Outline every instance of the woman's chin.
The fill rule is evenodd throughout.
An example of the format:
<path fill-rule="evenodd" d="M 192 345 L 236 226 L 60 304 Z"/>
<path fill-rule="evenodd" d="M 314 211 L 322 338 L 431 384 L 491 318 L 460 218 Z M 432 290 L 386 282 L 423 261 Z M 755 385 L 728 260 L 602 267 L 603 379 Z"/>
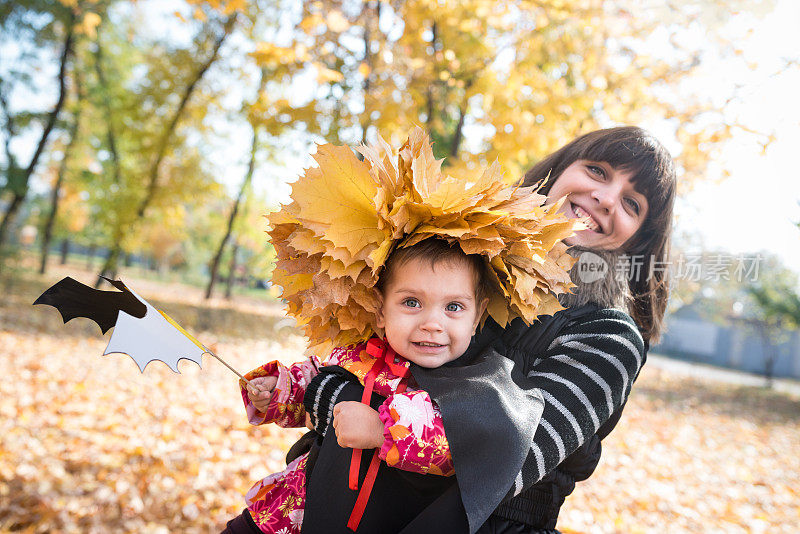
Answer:
<path fill-rule="evenodd" d="M 583 230 L 578 232 L 574 235 L 568 238 L 564 239 L 564 243 L 570 246 L 577 246 L 589 248 L 603 248 L 599 238 L 602 237 L 596 233 L 590 230 Z"/>

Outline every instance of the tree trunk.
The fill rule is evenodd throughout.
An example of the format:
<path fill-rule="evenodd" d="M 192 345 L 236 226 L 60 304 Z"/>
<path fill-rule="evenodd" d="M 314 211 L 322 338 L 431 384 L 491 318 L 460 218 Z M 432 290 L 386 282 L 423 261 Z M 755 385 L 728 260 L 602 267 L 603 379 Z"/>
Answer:
<path fill-rule="evenodd" d="M 222 33 L 215 42 L 211 55 L 198 71 L 194 77 L 186 87 L 181 98 L 179 105 L 158 141 L 158 151 L 149 169 L 147 181 L 147 191 L 145 197 L 140 204 L 137 210 L 137 220 L 141 220 L 155 196 L 159 174 L 160 165 L 164 157 L 171 138 L 193 92 L 206 73 L 218 57 L 220 48 L 232 30 L 237 14 L 233 13 L 225 22 Z"/>
<path fill-rule="evenodd" d="M 464 102 L 459 108 L 459 117 L 453 137 L 451 146 L 450 155 L 454 160 L 457 157 L 460 149 L 460 144 L 463 138 L 463 128 L 468 107 L 468 99 L 467 95 L 477 76 L 477 73 L 475 77 L 469 78 L 464 87 Z"/>
<path fill-rule="evenodd" d="M 10 109 L 8 103 L 1 80 L 0 81 L 0 107 L 5 115 L 4 134 L 4 150 L 6 158 L 6 184 L 5 188 L 12 192 L 12 202 L 14 197 L 13 193 L 19 185 L 22 172 L 11 149 L 11 141 L 17 136 L 17 127 Z M 7 227 L 10 223 L 3 223 Z M 0 195 L 4 190 L 0 189 Z"/>
<path fill-rule="evenodd" d="M 28 183 L 36 167 L 65 100 L 66 88 L 66 72 L 68 59 L 72 52 L 74 29 L 74 14 L 70 9 L 70 15 L 67 25 L 65 40 L 60 60 L 60 66 L 58 78 L 59 86 L 59 94 L 57 102 L 48 116 L 47 122 L 38 143 L 33 156 L 28 166 L 21 175 L 19 179 L 19 187 L 13 191 L 13 197 L 0 223 L 0 249 L 6 240 L 9 227 L 26 196 L 28 191 Z"/>
<path fill-rule="evenodd" d="M 0 248 L 1 250 L 6 240 L 6 235 L 21 204 L 24 199 L 24 195 L 20 195 L 14 192 L 12 198 L 7 208 L 2 220 L 0 223 Z"/>
<path fill-rule="evenodd" d="M 258 146 L 258 129 L 256 125 L 252 124 L 253 133 L 249 162 L 247 171 L 231 211 L 225 233 L 211 262 L 209 268 L 210 272 L 208 285 L 206 289 L 205 299 L 211 299 L 218 274 L 219 266 L 226 245 L 232 233 L 236 217 L 237 217 L 240 205 L 252 180 L 255 166 L 256 155 Z M 262 70 L 261 88 L 266 83 L 265 72 Z"/>
<path fill-rule="evenodd" d="M 67 262 L 70 247 L 70 243 L 69 239 L 65 238 L 61 243 L 60 258 L 60 264 L 64 266 Z"/>
<path fill-rule="evenodd" d="M 774 369 L 777 358 L 777 348 L 770 338 L 765 338 L 764 341 L 766 350 L 765 353 L 765 371 L 766 387 L 771 389 L 773 387 L 774 379 Z"/>
<path fill-rule="evenodd" d="M 11 150 L 11 140 L 17 135 L 17 128 L 10 110 L 7 99 L 4 93 L 2 84 L 0 84 L 0 105 L 6 118 L 5 124 L 4 147 L 7 163 L 7 184 L 12 184 L 12 178 L 19 170 L 15 157 Z"/>
<path fill-rule="evenodd" d="M 759 333 L 762 341 L 762 345 L 765 359 L 764 366 L 764 375 L 766 382 L 765 386 L 770 389 L 773 387 L 773 382 L 774 366 L 777 359 L 777 349 L 774 344 L 770 329 L 763 321 L 758 326 Z"/>
<path fill-rule="evenodd" d="M 434 100 L 433 89 L 435 80 L 428 84 L 426 91 L 426 129 L 429 135 L 432 139 L 433 127 Z M 431 42 L 432 56 L 431 60 L 432 64 L 435 64 L 436 45 L 437 33 L 437 25 L 435 21 L 432 24 L 432 37 Z"/>
<path fill-rule="evenodd" d="M 371 34 L 372 30 L 380 31 L 378 27 L 378 22 L 380 19 L 381 1 L 370 1 L 365 0 L 363 6 L 363 11 L 367 17 L 364 23 L 364 56 L 362 61 L 368 66 L 368 71 L 364 78 L 362 89 L 363 89 L 364 112 L 361 120 L 362 136 L 361 143 L 365 144 L 367 140 L 367 131 L 371 122 L 369 102 L 369 93 L 371 88 L 372 76 L 374 65 L 373 59 L 374 55 L 371 50 L 372 35 Z M 369 13 L 371 2 L 374 12 L 374 16 Z"/>
<path fill-rule="evenodd" d="M 119 259 L 122 252 L 121 246 L 118 241 L 115 241 L 106 258 L 105 262 L 95 283 L 94 287 L 97 288 L 102 284 L 104 277 L 115 279 L 117 275 Z"/>
<path fill-rule="evenodd" d="M 454 160 L 457 156 L 460 148 L 460 144 L 462 139 L 462 131 L 466 115 L 465 111 L 464 106 L 459 108 L 459 117 L 453 137 L 451 146 L 450 155 Z"/>
<path fill-rule="evenodd" d="M 77 69 L 76 68 L 75 76 L 76 104 L 74 118 L 69 133 L 69 140 L 64 150 L 63 157 L 58 171 L 57 178 L 52 191 L 51 198 L 51 208 L 44 226 L 41 247 L 41 259 L 39 273 L 44 274 L 46 270 L 53 229 L 57 214 L 62 185 L 67 172 L 68 163 L 78 135 L 82 107 L 81 84 Z"/>
<path fill-rule="evenodd" d="M 103 50 L 98 31 L 95 43 L 96 47 L 95 52 L 95 70 L 99 84 L 102 90 L 102 105 L 105 123 L 106 123 L 106 136 L 108 148 L 111 155 L 111 162 L 114 182 L 118 184 L 121 182 L 121 167 L 117 149 L 115 132 L 110 101 L 108 94 L 108 87 L 106 82 L 105 73 L 103 66 Z"/>
<path fill-rule="evenodd" d="M 227 280 L 225 296 L 226 299 L 231 299 L 232 293 L 232 289 L 236 279 L 237 259 L 238 254 L 239 246 L 238 242 L 234 241 L 229 268 L 228 278 Z"/>

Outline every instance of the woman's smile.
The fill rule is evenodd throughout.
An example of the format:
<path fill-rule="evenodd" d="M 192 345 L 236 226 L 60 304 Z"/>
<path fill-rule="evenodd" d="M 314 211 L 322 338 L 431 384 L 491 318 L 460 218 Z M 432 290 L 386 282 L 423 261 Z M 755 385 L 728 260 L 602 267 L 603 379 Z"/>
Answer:
<path fill-rule="evenodd" d="M 548 194 L 549 201 L 555 201 L 563 196 L 567 199 L 561 207 L 562 213 L 571 218 L 582 218 L 585 222 L 588 229 L 580 231 L 564 241 L 570 245 L 576 245 L 603 250 L 613 250 L 621 248 L 641 227 L 647 214 L 648 206 L 646 197 L 636 190 L 632 181 L 633 173 L 623 169 L 617 169 L 605 162 L 598 162 L 586 160 L 577 160 L 563 170 L 553 184 Z"/>
<path fill-rule="evenodd" d="M 584 222 L 588 228 L 588 229 L 598 233 L 603 233 L 601 225 L 592 217 L 593 216 L 579 206 L 571 202 L 570 203 L 571 208 L 576 217 L 586 219 Z"/>

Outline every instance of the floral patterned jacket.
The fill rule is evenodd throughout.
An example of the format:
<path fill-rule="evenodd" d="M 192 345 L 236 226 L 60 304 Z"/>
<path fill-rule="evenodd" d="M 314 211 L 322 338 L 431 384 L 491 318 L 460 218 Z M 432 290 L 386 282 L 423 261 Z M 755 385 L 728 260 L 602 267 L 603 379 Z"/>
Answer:
<path fill-rule="evenodd" d="M 450 476 L 455 474 L 449 445 L 445 437 L 442 417 L 438 408 L 426 392 L 409 387 L 403 392 L 397 393 L 398 386 L 410 378 L 400 376 L 395 371 L 399 369 L 408 369 L 410 363 L 379 339 L 373 338 L 367 342 L 350 347 L 341 347 L 334 350 L 326 361 L 325 365 L 342 367 L 357 377 L 363 386 L 366 375 L 379 359 L 384 358 L 374 383 L 374 392 L 387 398 L 379 408 L 379 416 L 384 425 L 384 442 L 379 451 L 379 457 L 391 467 L 418 473 Z M 308 383 L 317 375 L 320 363 L 315 357 L 287 367 L 276 361 L 270 362 L 245 375 L 247 379 L 266 376 L 276 376 L 278 380 L 270 403 L 265 412 L 261 412 L 250 402 L 243 382 L 239 382 L 249 422 L 253 424 L 275 423 L 284 427 L 302 427 L 306 421 L 303 399 Z"/>

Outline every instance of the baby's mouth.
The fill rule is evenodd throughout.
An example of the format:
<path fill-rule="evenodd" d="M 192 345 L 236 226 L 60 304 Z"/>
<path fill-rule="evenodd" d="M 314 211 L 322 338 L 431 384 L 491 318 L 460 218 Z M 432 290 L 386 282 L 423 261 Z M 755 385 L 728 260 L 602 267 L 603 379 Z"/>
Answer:
<path fill-rule="evenodd" d="M 436 343 L 428 342 L 411 342 L 415 345 L 425 347 L 442 347 L 446 345 Z"/>
<path fill-rule="evenodd" d="M 579 206 L 571 202 L 571 209 L 578 217 L 583 218 L 588 229 L 593 231 L 597 233 L 602 233 L 602 229 L 600 225 L 591 216 L 591 215 L 584 210 Z"/>

